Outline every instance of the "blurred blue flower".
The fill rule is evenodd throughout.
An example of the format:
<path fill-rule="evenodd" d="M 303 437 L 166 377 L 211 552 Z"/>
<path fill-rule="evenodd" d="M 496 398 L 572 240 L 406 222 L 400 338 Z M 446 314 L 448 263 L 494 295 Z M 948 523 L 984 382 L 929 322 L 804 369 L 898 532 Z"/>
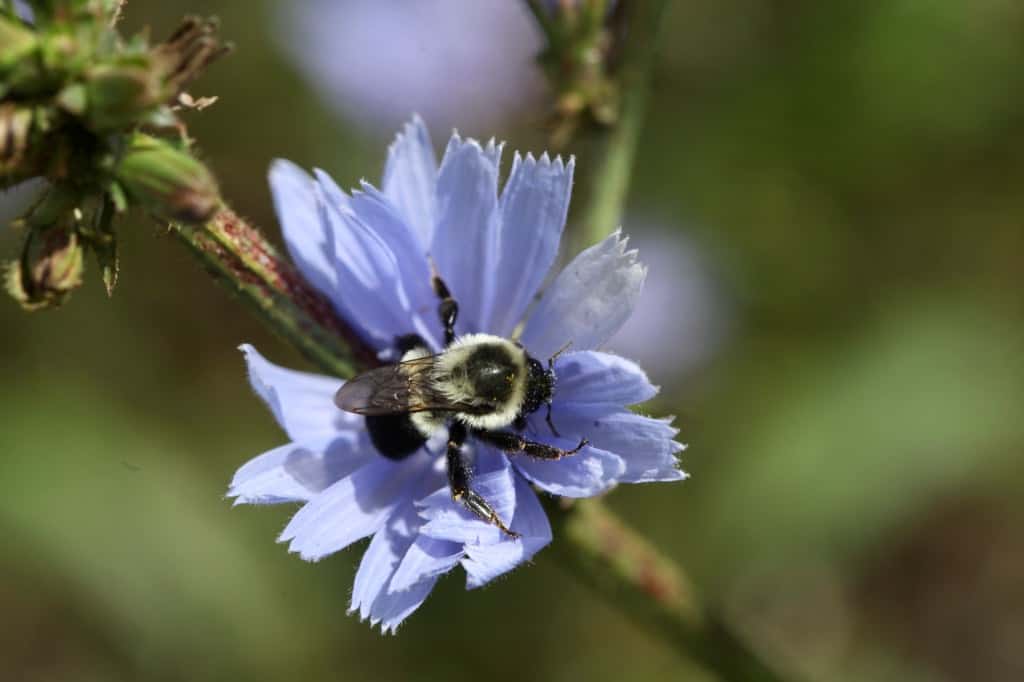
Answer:
<path fill-rule="evenodd" d="M 13 0 L 13 6 L 14 10 L 18 17 L 19 17 L 25 21 L 30 23 L 34 22 L 34 12 L 32 8 L 26 0 Z"/>
<path fill-rule="evenodd" d="M 631 218 L 631 243 L 643 255 L 648 271 L 644 292 L 630 318 L 606 344 L 608 350 L 634 358 L 659 377 L 665 388 L 672 390 L 691 374 L 707 364 L 728 334 L 731 323 L 728 302 L 707 255 L 694 240 L 688 239 L 680 229 L 664 222 Z"/>
<path fill-rule="evenodd" d="M 594 0 L 543 0 L 540 4 L 541 8 L 551 15 L 556 15 L 566 13 L 574 13 L 591 5 Z M 606 16 L 614 10 L 618 0 L 605 0 L 605 7 L 604 11 Z"/>
<path fill-rule="evenodd" d="M 419 111 L 438 130 L 449 131 L 457 124 L 492 131 L 532 110 L 540 110 L 545 85 L 534 59 L 542 47 L 542 39 L 523 2 L 508 0 L 395 0 L 308 0 L 278 4 L 276 33 L 282 36 L 281 43 L 319 92 L 347 118 L 371 130 L 387 135 L 403 122 L 410 111 Z"/>
<path fill-rule="evenodd" d="M 442 335 L 431 279 L 431 260 L 460 304 L 457 334 L 484 332 L 509 338 L 525 318 L 520 339 L 531 356 L 547 359 L 570 340 L 573 350 L 557 357 L 553 411 L 561 436 L 553 436 L 540 413 L 530 416 L 525 430 L 531 439 L 570 449 L 585 436 L 591 443 L 576 454 L 557 461 L 540 461 L 521 455 L 510 457 L 487 445 L 473 442 L 476 474 L 472 485 L 521 538 L 513 539 L 454 503 L 445 478 L 444 433 L 404 460 L 390 460 L 375 452 L 362 417 L 340 411 L 332 400 L 342 381 L 274 366 L 249 346 L 243 346 L 253 389 L 266 401 L 291 442 L 256 457 L 237 471 L 229 492 L 240 503 L 304 502 L 279 539 L 305 559 L 316 561 L 366 536 L 373 536 L 356 575 L 350 610 L 391 632 L 422 603 L 440 576 L 461 563 L 472 589 L 524 563 L 551 540 L 551 529 L 533 488 L 567 497 L 594 496 L 621 482 L 683 480 L 676 456 L 682 449 L 670 419 L 654 419 L 631 412 L 627 406 L 647 401 L 657 392 L 637 364 L 596 350 L 627 320 L 640 292 L 646 271 L 618 233 L 578 255 L 533 304 L 557 253 L 569 203 L 574 162 L 517 154 L 502 192 L 497 191 L 502 145 L 452 136 L 439 166 L 425 125 L 417 118 L 408 124 L 389 149 L 381 190 L 365 183 L 347 195 L 321 170 L 310 176 L 289 162 L 275 161 L 269 174 L 274 200 L 289 251 L 302 272 L 383 357 L 394 359 L 395 338 L 415 331 L 439 352 Z"/>

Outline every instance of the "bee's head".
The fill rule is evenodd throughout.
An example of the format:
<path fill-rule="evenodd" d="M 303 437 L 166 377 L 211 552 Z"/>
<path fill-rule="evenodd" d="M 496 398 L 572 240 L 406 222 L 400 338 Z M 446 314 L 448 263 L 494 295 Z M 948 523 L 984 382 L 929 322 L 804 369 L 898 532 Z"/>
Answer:
<path fill-rule="evenodd" d="M 534 412 L 544 405 L 550 406 L 553 394 L 555 381 L 555 374 L 551 367 L 545 369 L 541 363 L 531 356 L 527 355 L 527 379 L 525 395 L 521 410 L 521 414 L 525 416 Z"/>
<path fill-rule="evenodd" d="M 560 436 L 552 420 L 551 410 L 556 378 L 554 367 L 554 360 L 569 348 L 571 340 L 548 359 L 546 369 L 538 360 L 527 354 L 527 367 L 528 371 L 526 397 L 521 412 L 523 416 L 533 413 L 543 405 L 547 407 L 546 421 L 552 433 L 556 436 Z"/>

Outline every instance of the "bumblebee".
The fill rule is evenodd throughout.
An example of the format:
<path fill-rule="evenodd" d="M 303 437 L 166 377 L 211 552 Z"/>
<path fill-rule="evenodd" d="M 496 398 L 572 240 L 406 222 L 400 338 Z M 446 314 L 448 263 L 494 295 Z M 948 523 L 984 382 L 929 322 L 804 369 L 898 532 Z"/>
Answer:
<path fill-rule="evenodd" d="M 549 359 L 546 367 L 527 352 L 519 342 L 487 334 L 469 334 L 456 338 L 454 328 L 459 308 L 444 282 L 436 274 L 431 283 L 440 300 L 438 311 L 444 330 L 445 350 L 434 355 L 418 335 L 400 337 L 397 348 L 403 353 L 399 363 L 364 372 L 342 385 L 334 399 L 340 409 L 365 416 L 367 429 L 377 451 L 388 459 L 402 459 L 415 453 L 435 433 L 447 428 L 446 465 L 452 498 L 483 520 L 494 525 L 510 537 L 517 537 L 482 496 L 472 489 L 473 463 L 463 446 L 470 437 L 510 454 L 520 454 L 544 460 L 555 460 L 575 454 L 588 444 L 586 438 L 569 451 L 522 437 L 528 416 L 546 405 L 548 427 L 558 436 L 551 418 L 551 403 L 556 381 L 553 365 L 556 355 Z"/>

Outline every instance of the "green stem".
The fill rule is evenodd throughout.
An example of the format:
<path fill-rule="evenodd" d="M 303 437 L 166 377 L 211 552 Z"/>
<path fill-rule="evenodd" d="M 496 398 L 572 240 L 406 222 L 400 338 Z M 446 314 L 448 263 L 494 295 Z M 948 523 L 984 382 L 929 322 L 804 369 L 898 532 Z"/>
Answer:
<path fill-rule="evenodd" d="M 330 303 L 308 285 L 294 269 L 259 232 L 223 205 L 206 224 L 200 225 L 177 223 L 171 225 L 171 232 L 185 244 L 214 278 L 250 306 L 265 323 L 294 345 L 306 358 L 326 372 L 344 378 L 353 376 L 359 368 L 377 365 L 375 355 L 357 335 L 335 315 Z"/>
<path fill-rule="evenodd" d="M 666 640 L 724 680 L 731 682 L 782 682 L 788 678 L 781 675 L 712 611 L 703 606 L 682 569 L 629 527 L 598 500 L 578 501 L 567 508 L 562 502 L 548 499 L 545 504 L 553 523 L 557 540 L 550 551 L 564 568 L 639 624 Z"/>
<path fill-rule="evenodd" d="M 616 79 L 620 95 L 620 110 L 617 122 L 606 128 L 595 146 L 597 150 L 588 165 L 596 170 L 586 187 L 589 201 L 582 214 L 584 246 L 600 241 L 620 226 L 629 188 L 638 139 L 646 114 L 651 72 L 659 30 L 667 4 L 667 0 L 633 0 L 628 3 L 624 29 L 627 33 L 620 64 L 616 72 Z"/>

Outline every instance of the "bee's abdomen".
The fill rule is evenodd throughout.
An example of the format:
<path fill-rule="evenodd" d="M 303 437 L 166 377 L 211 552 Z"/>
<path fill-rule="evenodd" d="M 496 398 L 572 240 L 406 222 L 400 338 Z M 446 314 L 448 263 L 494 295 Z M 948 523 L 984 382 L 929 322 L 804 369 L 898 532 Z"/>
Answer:
<path fill-rule="evenodd" d="M 369 416 L 365 418 L 366 426 L 372 442 L 378 453 L 387 458 L 395 460 L 403 459 L 412 454 L 426 443 L 427 438 L 414 426 L 410 414 L 393 414 L 395 415 Z"/>

